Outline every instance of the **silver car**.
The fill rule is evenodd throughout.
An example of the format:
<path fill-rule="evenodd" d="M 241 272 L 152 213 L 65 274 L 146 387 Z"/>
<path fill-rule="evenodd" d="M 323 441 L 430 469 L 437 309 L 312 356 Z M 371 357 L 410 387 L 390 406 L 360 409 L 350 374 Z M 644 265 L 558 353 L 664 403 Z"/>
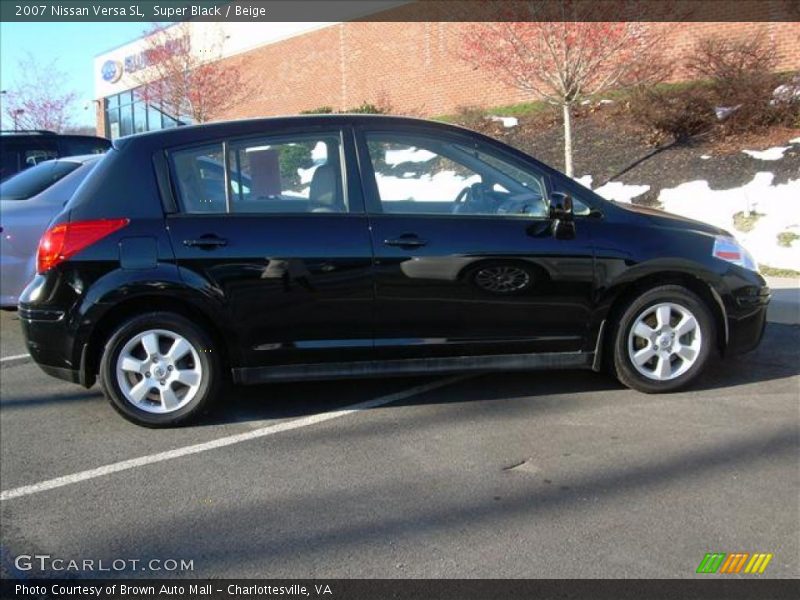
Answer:
<path fill-rule="evenodd" d="M 103 156 L 94 154 L 46 161 L 19 173 L 0 184 L 0 307 L 5 308 L 15 307 L 20 294 L 35 273 L 36 254 L 39 241 L 51 220 L 63 207 L 80 184 Z"/>

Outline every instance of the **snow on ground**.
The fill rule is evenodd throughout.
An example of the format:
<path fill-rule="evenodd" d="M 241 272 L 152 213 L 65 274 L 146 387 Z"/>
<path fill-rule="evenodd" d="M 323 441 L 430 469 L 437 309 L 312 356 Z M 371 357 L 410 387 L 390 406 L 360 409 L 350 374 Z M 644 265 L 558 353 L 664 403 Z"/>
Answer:
<path fill-rule="evenodd" d="M 518 125 L 519 121 L 516 117 L 491 116 L 490 119 L 491 121 L 498 122 L 502 123 L 505 128 L 512 128 Z"/>
<path fill-rule="evenodd" d="M 754 256 L 757 262 L 773 267 L 800 270 L 800 243 L 796 242 L 787 248 L 778 245 L 777 235 L 789 230 L 800 235 L 800 179 L 777 185 L 772 184 L 775 175 L 769 172 L 758 172 L 752 181 L 740 187 L 726 190 L 712 190 L 706 180 L 698 180 L 684 183 L 674 188 L 662 189 L 658 200 L 666 211 L 715 225 L 730 231 Z M 753 211 L 761 215 L 750 232 L 742 232 L 735 229 L 733 219 L 735 213 Z"/>
<path fill-rule="evenodd" d="M 650 190 L 650 185 L 631 185 L 616 181 L 608 182 L 594 190 L 598 194 L 607 199 L 627 203 L 631 203 L 632 199 Z M 588 189 L 592 189 L 593 176 L 589 175 L 585 175 L 579 177 L 573 179 Z"/>
<path fill-rule="evenodd" d="M 792 146 L 776 146 L 763 151 L 745 150 L 741 150 L 746 154 L 756 159 L 771 161 L 779 160 L 783 158 L 783 153 Z"/>
<path fill-rule="evenodd" d="M 711 156 L 709 155 L 704 154 L 699 157 L 703 160 L 707 160 L 711 158 Z"/>
<path fill-rule="evenodd" d="M 778 235 L 785 232 L 800 234 L 800 179 L 794 179 L 782 184 L 773 185 L 774 173 L 763 171 L 756 174 L 750 182 L 737 188 L 713 190 L 705 180 L 688 181 L 673 188 L 662 189 L 657 199 L 664 211 L 718 226 L 732 233 L 754 256 L 757 262 L 771 267 L 800 270 L 800 240 L 794 241 L 789 248 L 778 244 Z M 647 185 L 632 185 L 612 180 L 593 191 L 608 199 L 628 203 L 651 188 Z M 750 231 L 744 232 L 737 230 L 734 224 L 734 215 L 739 212 L 759 215 Z M 762 152 L 744 151 L 756 158 L 764 160 L 780 160 L 788 146 L 771 148 Z M 591 175 L 584 175 L 574 180 L 591 190 L 593 179 Z M 800 143 L 799 137 L 789 143 Z"/>
<path fill-rule="evenodd" d="M 592 175 L 585 175 L 580 177 L 574 178 L 575 181 L 587 188 L 591 190 L 593 179 Z"/>
<path fill-rule="evenodd" d="M 742 106 L 737 104 L 736 106 L 726 107 L 725 106 L 719 107 L 715 107 L 715 115 L 718 120 L 723 120 L 725 119 Z"/>
<path fill-rule="evenodd" d="M 632 199 L 650 190 L 650 185 L 631 185 L 616 181 L 612 181 L 605 184 L 594 190 L 598 194 L 607 199 L 614 200 L 618 202 L 631 203 Z"/>

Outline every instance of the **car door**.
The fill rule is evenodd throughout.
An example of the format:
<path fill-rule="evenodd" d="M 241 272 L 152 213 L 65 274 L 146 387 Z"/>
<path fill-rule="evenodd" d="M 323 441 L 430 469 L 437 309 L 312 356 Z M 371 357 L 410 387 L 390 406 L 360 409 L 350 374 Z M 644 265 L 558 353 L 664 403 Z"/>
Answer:
<path fill-rule="evenodd" d="M 360 127 L 357 134 L 363 182 L 375 252 L 375 352 L 380 357 L 453 356 L 490 353 L 567 352 L 587 350 L 593 279 L 592 249 L 587 228 L 578 223 L 568 235 L 556 235 L 556 225 L 549 215 L 548 197 L 551 181 L 545 170 L 486 140 L 437 128 L 408 128 L 401 129 Z"/>
<path fill-rule="evenodd" d="M 168 153 L 172 179 L 180 209 L 167 217 L 169 232 L 183 278 L 225 308 L 247 366 L 319 362 L 333 355 L 339 360 L 370 358 L 372 345 L 371 316 L 373 297 L 371 278 L 371 244 L 359 186 L 347 184 L 346 166 L 353 151 L 351 138 L 346 144 L 339 128 L 280 132 L 244 139 L 232 139 L 196 147 L 173 149 Z"/>

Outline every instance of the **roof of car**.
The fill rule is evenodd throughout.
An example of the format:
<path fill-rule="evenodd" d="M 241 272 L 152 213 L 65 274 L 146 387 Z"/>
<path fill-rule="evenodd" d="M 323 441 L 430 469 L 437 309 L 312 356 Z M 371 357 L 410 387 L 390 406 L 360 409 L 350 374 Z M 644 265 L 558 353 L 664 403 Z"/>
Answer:
<path fill-rule="evenodd" d="M 353 124 L 361 123 L 366 124 L 384 123 L 388 125 L 421 125 L 453 130 L 462 128 L 442 122 L 409 117 L 351 113 L 299 115 L 223 121 L 146 132 L 118 138 L 114 142 L 115 147 L 122 148 L 131 143 L 143 142 L 149 145 L 177 145 L 209 138 L 250 134 L 261 129 L 267 131 L 270 126 L 274 127 L 307 124 L 311 126 L 340 125 L 344 123 Z"/>

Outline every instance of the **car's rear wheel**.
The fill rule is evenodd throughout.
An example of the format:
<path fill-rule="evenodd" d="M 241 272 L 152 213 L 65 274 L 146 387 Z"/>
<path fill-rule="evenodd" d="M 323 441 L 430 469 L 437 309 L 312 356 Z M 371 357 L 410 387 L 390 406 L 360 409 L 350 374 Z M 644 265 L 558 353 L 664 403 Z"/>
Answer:
<path fill-rule="evenodd" d="M 214 352 L 212 340 L 203 330 L 187 319 L 177 314 L 166 312 L 154 312 L 134 317 L 121 324 L 108 340 L 100 363 L 100 378 L 103 391 L 115 409 L 127 419 L 140 425 L 151 427 L 164 427 L 184 424 L 196 418 L 209 408 L 219 388 L 221 377 L 220 352 Z"/>
<path fill-rule="evenodd" d="M 715 342 L 715 332 L 713 316 L 703 300 L 685 287 L 674 285 L 666 285 L 649 290 L 631 302 L 621 315 L 614 340 L 614 366 L 618 379 L 628 387 L 647 393 L 675 391 L 686 386 L 701 373 L 710 358 Z"/>

